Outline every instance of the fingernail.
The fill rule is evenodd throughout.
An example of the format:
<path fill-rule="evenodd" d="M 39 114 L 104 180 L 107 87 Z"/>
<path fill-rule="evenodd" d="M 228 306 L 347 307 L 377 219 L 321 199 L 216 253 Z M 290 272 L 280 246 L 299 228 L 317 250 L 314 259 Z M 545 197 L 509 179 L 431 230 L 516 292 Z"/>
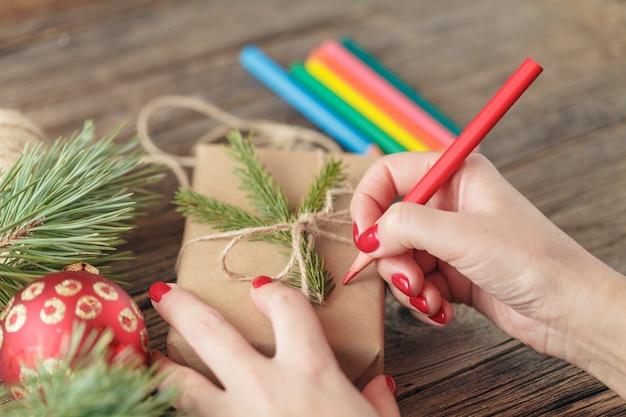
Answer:
<path fill-rule="evenodd" d="M 397 386 L 393 377 L 386 375 L 385 378 L 387 385 L 389 389 L 392 393 L 394 396 L 394 398 L 397 398 Z"/>
<path fill-rule="evenodd" d="M 353 240 L 356 246 L 358 239 L 359 235 L 358 231 L 358 227 L 356 223 L 353 223 Z"/>
<path fill-rule="evenodd" d="M 154 282 L 149 289 L 149 298 L 153 301 L 158 303 L 165 294 L 169 292 L 172 288 L 167 284 L 163 282 Z"/>
<path fill-rule="evenodd" d="M 410 284 L 408 279 L 405 275 L 398 273 L 392 275 L 391 280 L 393 285 L 404 294 L 408 296 L 410 296 Z"/>
<path fill-rule="evenodd" d="M 252 287 L 256 289 L 267 284 L 274 282 L 275 281 L 271 278 L 267 276 L 257 276 L 252 282 Z"/>
<path fill-rule="evenodd" d="M 443 306 L 439 309 L 439 311 L 432 316 L 428 317 L 435 322 L 440 324 L 444 324 L 446 323 L 446 319 L 445 310 Z"/>
<path fill-rule="evenodd" d="M 357 248 L 361 251 L 365 253 L 369 253 L 374 251 L 378 248 L 380 244 L 378 236 L 378 225 L 376 224 L 364 231 L 358 238 L 356 244 Z"/>
<path fill-rule="evenodd" d="M 428 304 L 426 297 L 421 294 L 418 294 L 420 295 L 414 297 L 410 297 L 409 301 L 411 305 L 424 314 L 428 314 L 429 311 Z"/>

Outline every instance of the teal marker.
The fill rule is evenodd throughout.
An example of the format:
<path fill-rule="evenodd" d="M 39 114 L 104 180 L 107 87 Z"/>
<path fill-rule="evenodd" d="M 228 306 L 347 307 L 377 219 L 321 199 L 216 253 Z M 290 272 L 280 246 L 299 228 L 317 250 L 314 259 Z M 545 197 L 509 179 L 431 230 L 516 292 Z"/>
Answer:
<path fill-rule="evenodd" d="M 377 145 L 386 154 L 402 152 L 407 150 L 399 144 L 364 116 L 339 97 L 309 73 L 301 62 L 295 62 L 290 67 L 290 72 L 293 78 L 306 88 L 355 127 L 361 131 Z"/>
<path fill-rule="evenodd" d="M 384 78 L 391 84 L 405 95 L 411 100 L 421 107 L 456 136 L 463 130 L 441 111 L 428 101 L 421 95 L 388 69 L 373 56 L 351 39 L 346 37 L 340 40 L 341 44 L 354 55 Z"/>

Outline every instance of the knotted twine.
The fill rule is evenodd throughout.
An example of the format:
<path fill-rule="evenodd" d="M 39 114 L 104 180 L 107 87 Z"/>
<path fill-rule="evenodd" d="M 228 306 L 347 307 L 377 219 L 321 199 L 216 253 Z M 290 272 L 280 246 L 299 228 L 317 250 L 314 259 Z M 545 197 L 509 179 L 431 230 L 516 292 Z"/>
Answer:
<path fill-rule="evenodd" d="M 150 162 L 162 163 L 171 168 L 183 188 L 190 188 L 190 181 L 183 167 L 194 167 L 195 161 L 194 157 L 179 156 L 168 153 L 158 148 L 148 133 L 149 118 L 159 109 L 170 107 L 192 110 L 217 120 L 221 124 L 199 139 L 196 144 L 217 141 L 230 131 L 234 130 L 254 132 L 253 139 L 257 145 L 273 147 L 281 149 L 298 149 L 317 148 L 321 166 L 323 162 L 323 153 L 320 148 L 334 152 L 340 152 L 341 148 L 326 136 L 310 129 L 263 120 L 244 120 L 222 110 L 210 103 L 196 98 L 183 96 L 162 96 L 146 104 L 138 116 L 137 129 L 141 142 L 148 154 L 146 159 Z M 252 227 L 203 235 L 184 242 L 179 251 L 175 268 L 178 269 L 184 250 L 195 243 L 224 239 L 231 239 L 218 256 L 218 262 L 221 272 L 230 278 L 240 281 L 248 281 L 254 278 L 231 270 L 226 263 L 227 256 L 237 243 L 267 234 L 284 231 L 289 231 L 291 235 L 291 254 L 285 267 L 277 274 L 270 276 L 274 281 L 284 278 L 296 265 L 300 274 L 300 290 L 305 296 L 310 297 L 309 279 L 301 246 L 305 243 L 308 249 L 312 249 L 317 238 L 324 237 L 337 242 L 351 243 L 351 239 L 322 229 L 326 225 L 350 225 L 348 209 L 334 211 L 333 204 L 335 197 L 344 194 L 351 194 L 352 190 L 346 186 L 327 191 L 324 207 L 319 211 L 312 213 L 306 212 L 299 215 L 290 222 L 282 222 L 266 226 Z M 323 294 L 313 294 L 317 300 L 323 300 Z"/>

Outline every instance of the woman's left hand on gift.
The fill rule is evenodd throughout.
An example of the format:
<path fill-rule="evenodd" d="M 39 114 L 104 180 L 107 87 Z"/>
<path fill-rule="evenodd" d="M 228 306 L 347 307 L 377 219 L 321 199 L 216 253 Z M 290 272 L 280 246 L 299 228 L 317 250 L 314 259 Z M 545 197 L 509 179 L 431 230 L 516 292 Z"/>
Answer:
<path fill-rule="evenodd" d="M 396 401 L 396 390 L 392 377 L 381 375 L 373 379 L 362 392 L 358 391 L 341 370 L 327 341 L 320 323 L 310 302 L 299 292 L 267 277 L 259 277 L 252 282 L 251 297 L 256 306 L 271 321 L 276 341 L 276 354 L 270 358 L 258 353 L 222 315 L 192 294 L 175 284 L 155 283 L 149 291 L 155 309 L 189 344 L 204 363 L 212 370 L 223 387 L 218 386 L 196 371 L 172 361 L 159 352 L 153 352 L 152 361 L 157 361 L 161 372 L 167 373 L 159 388 L 177 387 L 181 394 L 176 405 L 179 409 L 204 416 L 329 416 L 364 416 L 396 417 L 400 415 Z"/>

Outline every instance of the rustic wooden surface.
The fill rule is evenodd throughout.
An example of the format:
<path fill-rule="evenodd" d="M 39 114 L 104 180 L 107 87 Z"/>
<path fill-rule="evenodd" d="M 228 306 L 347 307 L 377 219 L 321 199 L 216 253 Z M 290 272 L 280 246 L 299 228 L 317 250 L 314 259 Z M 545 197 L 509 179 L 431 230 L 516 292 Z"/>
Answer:
<path fill-rule="evenodd" d="M 268 119 L 310 127 L 310 123 L 245 72 L 236 60 L 243 45 L 256 43 L 283 65 L 300 58 L 327 37 L 350 35 L 464 126 L 527 55 L 544 65 L 545 72 L 484 142 L 482 150 L 514 185 L 555 222 L 589 250 L 621 272 L 626 272 L 626 4 L 623 0 L 532 0 L 521 2 L 431 0 L 354 0 L 350 1 L 234 0 L 199 1 L 119 0 L 4 0 L 0 8 L 0 106 L 21 110 L 36 121 L 51 139 L 80 128 L 84 119 L 93 119 L 100 135 L 125 122 L 124 138 L 132 135 L 139 110 L 149 100 L 168 93 L 201 97 L 240 117 Z M 386 315 L 386 371 L 397 379 L 401 412 L 407 416 L 434 416 L 625 415 L 626 403 L 598 381 L 571 365 L 538 354 L 512 339 L 470 309 L 459 306 L 455 322 L 443 330 L 420 324 L 389 300 Z M 132 292 L 146 313 L 154 348 L 163 349 L 166 327 L 151 309 L 145 292 L 152 282 L 174 280 L 173 265 L 181 242 L 183 221 L 168 202 L 177 187 L 173 175 L 156 187 L 163 195 L 162 201 L 128 238 L 128 247 L 138 255 L 138 261 L 117 266 L 133 280 Z M 152 130 L 161 147 L 173 153 L 188 154 L 194 141 L 215 124 L 197 115 L 172 111 L 153 118 Z M 603 321 L 602 312 L 589 311 Z"/>

